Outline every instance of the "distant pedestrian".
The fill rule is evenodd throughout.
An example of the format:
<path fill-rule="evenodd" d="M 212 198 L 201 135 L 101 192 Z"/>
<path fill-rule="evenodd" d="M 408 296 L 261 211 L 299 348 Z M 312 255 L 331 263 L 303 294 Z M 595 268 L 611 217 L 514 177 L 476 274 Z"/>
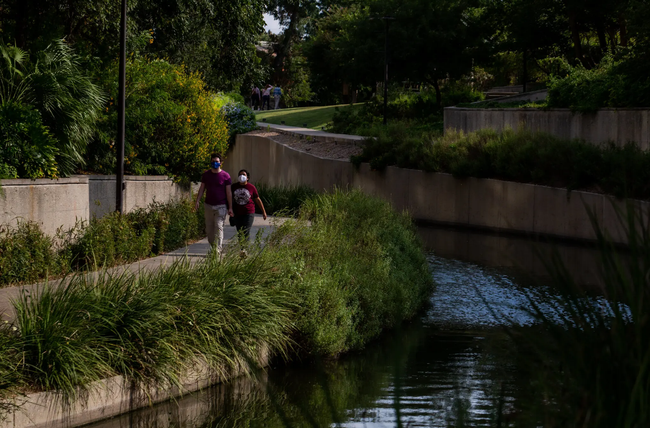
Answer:
<path fill-rule="evenodd" d="M 265 221 L 267 217 L 264 206 L 259 196 L 257 189 L 249 182 L 250 176 L 247 170 L 243 169 L 238 172 L 238 183 L 232 184 L 232 196 L 235 225 L 241 243 L 249 241 L 250 231 L 254 221 L 255 205 L 256 203 L 262 212 Z"/>
<path fill-rule="evenodd" d="M 221 255 L 223 239 L 223 230 L 226 214 L 233 216 L 232 203 L 231 177 L 227 172 L 222 170 L 221 155 L 214 153 L 211 156 L 211 168 L 203 173 L 195 205 L 194 210 L 198 210 L 204 191 L 206 192 L 204 208 L 205 221 L 207 238 L 211 246 L 214 246 L 216 237 L 216 249 L 219 255 Z"/>
<path fill-rule="evenodd" d="M 264 110 L 265 103 L 268 111 L 270 108 L 270 97 L 271 91 L 273 87 L 269 84 L 268 83 L 262 94 L 262 105 L 261 110 Z"/>
<path fill-rule="evenodd" d="M 260 96 L 261 98 L 260 89 L 256 86 L 258 85 L 254 85 L 252 90 L 251 97 L 251 107 L 253 110 L 258 109 L 259 111 L 260 103 Z"/>
<path fill-rule="evenodd" d="M 276 86 L 273 88 L 274 104 L 275 105 L 274 109 L 278 109 L 279 108 L 280 100 L 282 95 L 282 91 L 280 87 L 281 86 Z"/>

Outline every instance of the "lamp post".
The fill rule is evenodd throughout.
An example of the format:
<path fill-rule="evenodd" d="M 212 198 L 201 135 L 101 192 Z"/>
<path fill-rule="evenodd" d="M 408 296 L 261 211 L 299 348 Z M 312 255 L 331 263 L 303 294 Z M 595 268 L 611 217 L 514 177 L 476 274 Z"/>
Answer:
<path fill-rule="evenodd" d="M 120 52 L 119 75 L 118 82 L 119 88 L 117 104 L 118 108 L 118 123 L 116 147 L 117 153 L 116 180 L 116 212 L 123 213 L 124 172 L 124 156 L 125 134 L 125 95 L 126 41 L 126 24 L 127 0 L 122 0 L 121 9 L 120 44 Z"/>
<path fill-rule="evenodd" d="M 387 123 L 388 84 L 389 74 L 388 75 L 389 69 L 388 51 L 389 47 L 389 27 L 391 20 L 392 22 L 396 18 L 388 16 L 377 18 L 384 21 L 385 25 L 385 33 L 384 56 L 384 95 L 383 118 L 383 124 L 386 125 Z"/>

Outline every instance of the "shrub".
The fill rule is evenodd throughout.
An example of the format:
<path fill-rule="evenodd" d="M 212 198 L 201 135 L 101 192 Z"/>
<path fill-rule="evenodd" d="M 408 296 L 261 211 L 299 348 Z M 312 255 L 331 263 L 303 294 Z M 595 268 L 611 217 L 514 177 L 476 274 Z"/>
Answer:
<path fill-rule="evenodd" d="M 127 85 L 130 89 L 127 103 L 125 160 L 127 172 L 137 175 L 156 174 L 165 174 L 180 182 L 198 181 L 208 162 L 210 153 L 226 151 L 228 143 L 227 123 L 215 107 L 212 95 L 207 92 L 205 84 L 197 73 L 190 73 L 182 66 L 174 65 L 162 60 L 150 60 L 135 58 L 127 63 Z M 117 118 L 116 104 L 111 101 L 102 120 L 102 131 L 89 152 L 89 166 L 92 170 L 103 173 L 113 173 L 116 156 L 114 147 Z M 117 98 L 117 68 L 115 64 L 102 78 L 113 99 Z"/>
<path fill-rule="evenodd" d="M 563 107 L 584 112 L 592 112 L 598 109 L 608 107 L 618 108 L 633 107 L 650 107 L 650 81 L 647 70 L 647 56 L 641 53 L 629 53 L 622 58 L 617 60 L 611 57 L 605 57 L 598 67 L 588 70 L 581 66 L 569 67 L 567 76 L 550 78 L 548 98 L 548 107 Z"/>
<path fill-rule="evenodd" d="M 621 147 L 611 144 L 598 146 L 579 140 L 564 140 L 542 133 L 536 133 L 525 130 L 497 132 L 492 130 L 484 130 L 468 134 L 449 132 L 442 137 L 433 133 L 420 137 L 414 137 L 404 124 L 394 123 L 387 127 L 378 129 L 373 138 L 366 140 L 362 154 L 351 159 L 353 163 L 369 162 L 373 169 L 382 169 L 391 165 L 434 172 L 446 172 L 460 178 L 466 177 L 489 178 L 578 189 L 594 190 L 620 197 L 624 196 L 645 199 L 650 198 L 650 153 L 642 150 L 633 142 Z"/>
<path fill-rule="evenodd" d="M 34 282 L 48 275 L 58 275 L 60 268 L 57 263 L 56 253 L 53 249 L 53 240 L 42 232 L 36 223 L 31 222 L 19 221 L 16 227 L 10 227 L 6 225 L 0 225 L 0 284 L 19 282 Z"/>
<path fill-rule="evenodd" d="M 55 238 L 47 237 L 35 223 L 20 222 L 16 228 L 5 226 L 0 229 L 0 285 L 27 282 L 34 282 L 49 276 L 58 276 L 72 271 L 114 266 L 120 263 L 126 263 L 179 248 L 203 236 L 204 222 L 202 211 L 193 212 L 194 203 L 188 199 L 164 204 L 155 202 L 145 209 L 139 209 L 123 215 L 112 213 L 99 219 L 93 219 L 88 223 L 80 221 L 69 230 L 59 230 Z"/>
<path fill-rule="evenodd" d="M 231 141 L 234 141 L 237 134 L 242 134 L 257 129 L 257 127 L 255 115 L 251 108 L 248 107 L 242 103 L 236 102 L 238 103 L 228 103 L 222 106 L 219 111 L 224 117 L 228 125 L 228 129 Z"/>
<path fill-rule="evenodd" d="M 57 177 L 59 173 L 57 158 L 59 151 L 57 142 L 48 129 L 43 123 L 40 115 L 34 108 L 13 101 L 0 104 L 0 178 L 32 178 Z"/>
<path fill-rule="evenodd" d="M 284 222 L 268 239 L 266 250 L 280 260 L 273 263 L 285 271 L 291 280 L 286 286 L 297 307 L 296 322 L 298 334 L 296 340 L 304 352 L 317 355 L 335 355 L 353 349 L 359 349 L 383 330 L 413 316 L 427 299 L 432 285 L 427 263 L 409 216 L 392 211 L 388 203 L 355 191 L 350 192 L 336 191 L 334 193 L 312 197 L 303 203 L 299 220 Z M 312 221 L 307 227 L 306 220 Z"/>

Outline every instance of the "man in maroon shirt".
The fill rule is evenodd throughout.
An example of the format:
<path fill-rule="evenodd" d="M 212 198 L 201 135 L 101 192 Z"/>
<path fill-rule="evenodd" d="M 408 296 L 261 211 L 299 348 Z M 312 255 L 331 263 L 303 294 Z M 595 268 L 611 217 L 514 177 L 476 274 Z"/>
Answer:
<path fill-rule="evenodd" d="M 222 163 L 220 154 L 211 154 L 211 168 L 203 173 L 201 180 L 201 184 L 199 189 L 195 206 L 195 211 L 198 210 L 204 191 L 206 192 L 206 196 L 204 208 L 206 232 L 210 245 L 214 245 L 216 235 L 217 239 L 217 243 L 216 247 L 219 255 L 221 254 L 223 239 L 223 230 L 226 214 L 233 216 L 232 205 L 231 182 L 231 178 L 229 174 L 221 169 Z"/>

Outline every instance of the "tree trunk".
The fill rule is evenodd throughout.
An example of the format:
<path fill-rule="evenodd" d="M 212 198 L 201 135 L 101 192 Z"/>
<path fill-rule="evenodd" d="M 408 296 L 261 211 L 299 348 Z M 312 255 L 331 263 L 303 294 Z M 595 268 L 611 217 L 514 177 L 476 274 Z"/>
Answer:
<path fill-rule="evenodd" d="M 569 14 L 569 25 L 570 29 L 571 37 L 574 47 L 574 51 L 577 59 L 583 64 L 584 59 L 582 51 L 581 40 L 580 35 L 576 21 L 577 15 L 576 11 L 570 9 Z"/>
<path fill-rule="evenodd" d="M 628 42 L 627 29 L 626 20 L 623 14 L 622 13 L 619 17 L 620 37 L 620 43 L 622 47 L 626 47 L 628 46 Z"/>
<path fill-rule="evenodd" d="M 599 19 L 596 28 L 601 52 L 604 54 L 606 53 L 608 49 L 606 37 L 605 27 L 603 22 L 602 19 Z"/>
<path fill-rule="evenodd" d="M 434 75 L 429 77 L 426 79 L 427 83 L 433 85 L 436 93 L 436 103 L 437 107 L 442 108 L 442 99 L 441 92 L 438 80 L 436 75 L 434 74 Z"/>
<path fill-rule="evenodd" d="M 300 5 L 295 5 L 289 13 L 290 21 L 288 28 L 284 31 L 282 40 L 276 53 L 276 56 L 273 62 L 274 76 L 274 80 L 282 80 L 284 64 L 286 57 L 290 54 L 294 39 L 295 39 L 298 34 L 298 24 L 301 18 L 300 13 Z"/>

